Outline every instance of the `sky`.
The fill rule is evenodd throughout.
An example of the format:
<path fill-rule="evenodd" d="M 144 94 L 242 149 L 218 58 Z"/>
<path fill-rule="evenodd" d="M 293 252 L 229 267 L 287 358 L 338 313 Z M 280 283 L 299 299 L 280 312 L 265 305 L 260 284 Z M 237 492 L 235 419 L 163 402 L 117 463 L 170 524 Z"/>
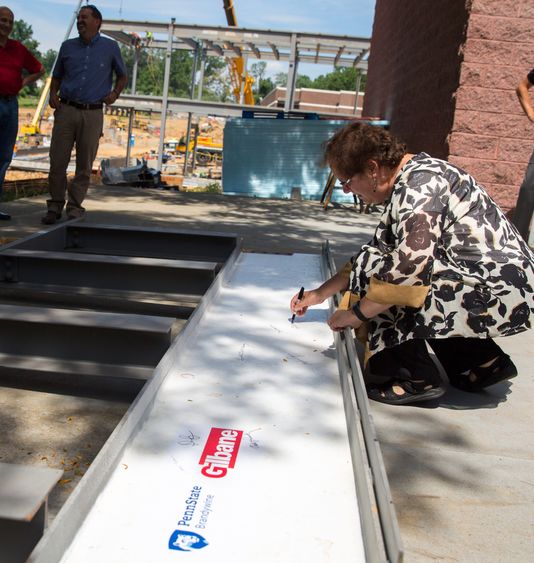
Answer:
<path fill-rule="evenodd" d="M 371 37 L 375 0 L 233 0 L 237 22 L 240 27 L 286 31 L 347 35 L 367 38 Z M 175 16 L 177 23 L 183 24 L 227 26 L 222 0 L 90 0 L 89 3 L 97 6 L 105 19 L 120 19 L 157 22 L 168 22 Z M 0 0 L 13 10 L 16 19 L 21 19 L 32 26 L 34 38 L 39 42 L 39 50 L 44 53 L 49 49 L 58 50 L 80 0 Z M 303 64 L 298 67 L 299 74 L 305 74 L 313 78 L 334 69 L 320 65 Z M 274 62 L 268 64 L 267 75 L 272 76 L 278 72 L 287 72 L 287 64 Z M 70 36 L 76 36 L 75 26 Z"/>

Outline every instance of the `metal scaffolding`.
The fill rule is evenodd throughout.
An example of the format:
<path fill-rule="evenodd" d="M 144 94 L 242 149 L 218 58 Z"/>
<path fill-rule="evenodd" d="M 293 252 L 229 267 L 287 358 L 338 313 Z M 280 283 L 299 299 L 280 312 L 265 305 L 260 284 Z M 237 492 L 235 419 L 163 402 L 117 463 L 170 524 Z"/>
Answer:
<path fill-rule="evenodd" d="M 190 122 L 192 114 L 216 115 L 225 117 L 242 115 L 243 110 L 250 110 L 252 106 L 242 104 L 201 101 L 202 89 L 202 63 L 208 55 L 229 58 L 242 57 L 246 60 L 283 61 L 288 63 L 286 94 L 284 112 L 293 111 L 298 63 L 308 63 L 357 68 L 366 73 L 371 39 L 341 35 L 334 35 L 242 28 L 177 24 L 174 18 L 168 23 L 119 20 L 108 20 L 103 22 L 101 32 L 123 44 L 145 49 L 164 49 L 166 54 L 163 90 L 163 96 L 136 95 L 138 55 L 134 59 L 131 94 L 121 96 L 121 107 L 129 107 L 133 111 L 161 111 L 160 139 L 157 168 L 161 170 L 163 158 L 163 149 L 167 111 L 171 107 L 176 111 L 188 113 Z M 191 79 L 190 98 L 169 98 L 170 61 L 173 49 L 194 52 L 195 62 Z M 200 80 L 196 83 L 196 71 L 200 62 Z M 275 112 L 279 110 L 261 107 L 262 111 Z M 195 83 L 198 89 L 195 101 Z M 332 114 L 339 119 L 342 114 Z"/>

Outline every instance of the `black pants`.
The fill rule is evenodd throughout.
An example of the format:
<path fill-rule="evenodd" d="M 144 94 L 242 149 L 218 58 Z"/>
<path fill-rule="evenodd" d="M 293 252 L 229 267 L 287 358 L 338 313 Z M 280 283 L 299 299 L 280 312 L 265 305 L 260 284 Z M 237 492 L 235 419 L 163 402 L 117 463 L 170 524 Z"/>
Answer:
<path fill-rule="evenodd" d="M 512 222 L 516 227 L 526 242 L 528 242 L 530 225 L 534 209 L 534 152 L 533 152 L 526 170 L 524 179 L 520 189 Z"/>
<path fill-rule="evenodd" d="M 423 339 L 413 339 L 391 348 L 386 349 L 372 356 L 369 361 L 370 372 L 374 375 L 394 380 L 424 381 L 434 386 L 441 384 L 442 380 L 438 369 L 430 355 Z M 490 338 L 486 339 L 455 337 L 443 339 L 430 339 L 426 341 L 430 346 L 449 377 L 453 377 L 458 374 L 479 366 L 504 353 L 498 345 Z"/>

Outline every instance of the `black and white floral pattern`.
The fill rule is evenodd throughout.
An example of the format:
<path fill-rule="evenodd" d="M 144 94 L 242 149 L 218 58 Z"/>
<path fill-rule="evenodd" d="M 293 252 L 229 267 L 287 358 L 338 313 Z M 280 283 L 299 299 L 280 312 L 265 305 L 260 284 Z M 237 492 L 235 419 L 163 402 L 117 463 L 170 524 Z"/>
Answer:
<path fill-rule="evenodd" d="M 394 306 L 369 322 L 369 347 L 371 354 L 413 338 L 443 338 L 457 336 L 485 338 L 512 335 L 529 329 L 534 308 L 534 255 L 522 238 L 482 187 L 468 174 L 450 163 L 420 153 L 407 162 L 396 178 L 392 194 L 386 205 L 373 238 L 352 260 L 351 290 L 362 296 L 368 292 L 371 278 L 398 285 L 430 287 L 422 308 Z"/>

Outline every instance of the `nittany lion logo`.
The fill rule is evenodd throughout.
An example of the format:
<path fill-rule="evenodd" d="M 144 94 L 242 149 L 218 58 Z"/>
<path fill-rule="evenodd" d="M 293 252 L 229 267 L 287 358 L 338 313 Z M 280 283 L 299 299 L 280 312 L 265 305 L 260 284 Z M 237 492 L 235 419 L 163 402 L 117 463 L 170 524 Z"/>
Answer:
<path fill-rule="evenodd" d="M 183 530 L 175 530 L 169 540 L 169 549 L 184 551 L 198 550 L 209 544 L 199 533 Z"/>

